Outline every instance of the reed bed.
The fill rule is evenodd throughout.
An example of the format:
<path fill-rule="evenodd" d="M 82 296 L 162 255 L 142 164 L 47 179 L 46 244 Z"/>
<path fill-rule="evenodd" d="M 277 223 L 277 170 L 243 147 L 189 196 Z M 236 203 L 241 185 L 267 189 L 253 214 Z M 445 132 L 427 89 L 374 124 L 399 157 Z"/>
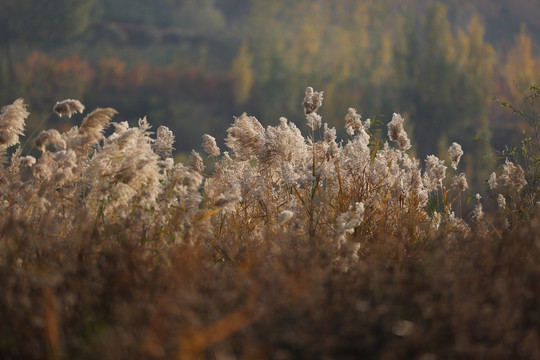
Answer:
<path fill-rule="evenodd" d="M 23 155 L 19 142 L 28 113 L 21 98 L 0 112 L 0 150 L 3 164 L 0 168 L 0 355 L 6 359 L 81 359 L 166 358 L 189 359 L 379 359 L 540 358 L 540 290 L 538 191 L 537 161 L 524 168 L 510 156 L 490 177 L 486 194 L 469 194 L 466 175 L 458 170 L 463 150 L 456 142 L 448 149 L 448 162 L 432 154 L 422 161 L 409 154 L 411 146 L 400 115 L 395 113 L 387 126 L 389 142 L 370 132 L 371 121 L 349 108 L 344 119 L 347 138 L 338 141 L 335 128 L 329 128 L 318 113 L 324 94 L 307 87 L 303 105 L 307 134 L 283 117 L 275 126 L 263 127 L 256 118 L 245 114 L 235 118 L 225 141 L 228 151 L 222 152 L 211 134 L 202 136 L 203 156 L 194 150 L 186 164 L 173 160 L 174 134 L 162 125 L 154 134 L 146 117 L 131 128 L 127 122 L 114 123 L 115 109 L 96 109 L 85 116 L 79 125 L 61 133 L 53 128 L 39 133 L 34 144 L 41 156 Z M 70 99 L 57 103 L 53 109 L 61 116 L 77 116 L 86 109 L 79 101 Z"/>

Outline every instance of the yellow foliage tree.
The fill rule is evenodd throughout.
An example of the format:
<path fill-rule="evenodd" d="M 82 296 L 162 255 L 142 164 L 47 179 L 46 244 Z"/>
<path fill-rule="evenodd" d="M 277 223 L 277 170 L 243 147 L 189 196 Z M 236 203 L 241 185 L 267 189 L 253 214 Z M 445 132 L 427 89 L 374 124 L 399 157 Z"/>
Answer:
<path fill-rule="evenodd" d="M 253 57 L 249 51 L 249 47 L 247 42 L 244 42 L 240 48 L 239 53 L 233 61 L 230 73 L 231 73 L 234 98 L 237 104 L 240 105 L 244 104 L 249 98 L 254 82 L 254 72 L 252 68 Z"/>
<path fill-rule="evenodd" d="M 531 38 L 527 35 L 524 27 L 522 27 L 520 34 L 516 39 L 516 43 L 508 54 L 504 68 L 504 74 L 508 85 L 514 99 L 521 99 L 523 96 L 523 91 L 525 91 L 529 88 L 531 84 L 538 84 L 540 81 L 540 57 L 537 57 L 533 52 Z"/>

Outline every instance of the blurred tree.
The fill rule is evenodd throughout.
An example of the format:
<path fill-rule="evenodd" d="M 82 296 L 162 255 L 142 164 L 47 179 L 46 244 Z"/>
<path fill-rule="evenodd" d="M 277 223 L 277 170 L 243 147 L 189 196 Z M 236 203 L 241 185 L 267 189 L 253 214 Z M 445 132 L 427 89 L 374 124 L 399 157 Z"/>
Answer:
<path fill-rule="evenodd" d="M 455 106 L 457 111 L 456 115 L 461 117 L 464 125 L 449 133 L 452 138 L 460 140 L 463 147 L 469 154 L 465 159 L 466 165 L 469 169 L 467 173 L 469 179 L 472 183 L 479 184 L 490 176 L 487 172 L 493 168 L 492 159 L 488 156 L 493 150 L 490 145 L 491 133 L 489 126 L 489 108 L 488 103 L 492 97 L 494 65 L 495 61 L 494 50 L 491 45 L 484 42 L 484 27 L 478 16 L 473 16 L 469 24 L 467 32 L 461 29 L 458 30 L 456 41 L 456 53 L 455 60 L 460 77 L 457 90 L 459 95 Z M 483 141 L 475 141 L 479 138 Z"/>
<path fill-rule="evenodd" d="M 358 1 L 346 0 L 338 2 L 327 0 L 314 1 L 310 0 L 301 0 L 293 2 L 278 0 L 272 2 L 253 0 L 244 24 L 244 34 L 249 34 L 255 59 L 254 64 L 256 77 L 254 94 L 259 94 L 259 90 L 266 89 L 261 94 L 261 105 L 275 108 L 277 103 L 294 115 L 298 109 L 298 103 L 304 88 L 308 85 L 325 90 L 325 104 L 322 110 L 325 120 L 341 129 L 345 109 L 351 106 L 359 106 L 359 110 L 363 112 L 380 113 L 382 104 L 380 89 L 391 73 L 392 58 L 391 33 L 385 21 L 388 5 L 372 1 Z M 270 93 L 270 83 L 275 90 Z M 279 100 L 279 96 L 283 97 L 285 102 Z"/>
<path fill-rule="evenodd" d="M 410 14 L 405 18 L 401 35 L 396 44 L 396 58 L 397 86 L 401 91 L 401 97 L 397 111 L 409 114 L 415 125 L 413 140 L 417 140 L 416 149 L 419 157 L 423 158 L 430 153 L 436 153 L 440 137 L 452 126 L 456 126 L 457 119 L 447 111 L 452 109 L 454 103 L 452 97 L 455 80 L 455 73 L 452 62 L 453 48 L 453 39 L 450 30 L 450 25 L 446 17 L 446 8 L 439 4 L 431 7 L 421 23 L 414 14 Z"/>
<path fill-rule="evenodd" d="M 478 185 L 485 180 L 487 170 L 491 165 L 489 140 L 491 136 L 488 121 L 488 99 L 492 97 L 491 90 L 495 57 L 493 48 L 484 42 L 484 27 L 478 17 L 472 17 L 466 31 L 459 29 L 456 35 L 452 35 L 445 7 L 439 3 L 428 7 L 425 16 L 419 21 L 414 17 L 408 17 L 403 25 L 402 35 L 396 45 L 395 57 L 396 65 L 396 86 L 402 94 L 395 109 L 410 115 L 414 128 L 413 138 L 418 157 L 423 160 L 429 154 L 437 154 L 441 157 L 447 157 L 447 149 L 451 142 L 456 141 L 462 145 L 465 152 L 464 165 L 470 184 Z"/>
<path fill-rule="evenodd" d="M 46 1 L 36 0 L 2 0 L 0 15 L 0 28 L 2 31 L 2 38 L 4 43 L 9 42 L 41 43 L 45 42 L 48 45 L 58 43 L 66 40 L 78 35 L 85 30 L 91 21 L 94 7 L 96 0 L 50 0 Z"/>
<path fill-rule="evenodd" d="M 223 14 L 227 19 L 232 27 L 236 25 L 234 24 L 240 23 L 249 11 L 251 6 L 252 0 L 216 0 L 216 6 Z"/>
<path fill-rule="evenodd" d="M 422 158 L 431 153 L 437 153 L 446 147 L 445 138 L 458 139 L 468 142 L 475 132 L 484 127 L 481 119 L 487 116 L 487 101 L 493 72 L 494 50 L 483 41 L 484 29 L 478 18 L 472 18 L 468 32 L 459 31 L 455 39 L 452 35 L 449 22 L 446 16 L 446 8 L 440 4 L 434 4 L 428 8 L 425 17 L 418 23 L 416 16 L 409 16 L 403 25 L 402 35 L 396 44 L 395 59 L 397 87 L 401 94 L 397 110 L 410 114 L 414 127 L 414 135 L 418 156 Z"/>
<path fill-rule="evenodd" d="M 188 29 L 195 32 L 208 33 L 212 33 L 224 29 L 226 24 L 225 18 L 219 9 L 215 5 L 215 0 L 183 0 L 180 6 L 176 11 L 174 19 L 175 25 Z"/>
<path fill-rule="evenodd" d="M 151 25 L 168 26 L 172 24 L 174 17 L 175 8 L 179 7 L 182 2 L 170 0 L 140 0 L 136 1 L 130 0 L 99 0 L 101 8 L 101 18 L 105 20 L 123 22 L 132 24 Z"/>
<path fill-rule="evenodd" d="M 87 28 L 91 21 L 96 0 L 2 0 L 0 4 L 0 63 L 2 67 L 0 73 L 0 84 L 2 88 L 14 89 L 17 83 L 13 57 L 14 46 L 37 44 L 45 47 L 53 47 L 80 34 Z"/>
<path fill-rule="evenodd" d="M 324 62 L 320 68 L 325 74 L 325 84 L 330 81 L 329 90 L 326 94 L 328 108 L 322 110 L 337 122 L 331 123 L 339 129 L 343 129 L 344 109 L 353 106 L 365 117 L 375 117 L 383 113 L 391 111 L 385 103 L 385 99 L 391 96 L 386 85 L 392 73 L 393 52 L 391 39 L 393 35 L 388 24 L 390 8 L 384 1 L 345 1 L 338 4 L 328 0 L 326 12 L 332 14 L 333 31 L 327 31 L 327 37 L 324 41 Z"/>
<path fill-rule="evenodd" d="M 254 73 L 252 69 L 253 56 L 249 53 L 248 43 L 244 42 L 241 46 L 238 55 L 233 61 L 230 73 L 231 74 L 234 97 L 237 105 L 242 105 L 249 99 L 254 81 Z"/>
<path fill-rule="evenodd" d="M 508 86 L 512 94 L 514 103 L 523 98 L 523 93 L 528 90 L 531 84 L 536 84 L 540 83 L 540 57 L 534 55 L 532 45 L 531 38 L 527 35 L 524 25 L 520 33 L 516 38 L 515 44 L 508 53 L 504 67 L 504 74 Z"/>
<path fill-rule="evenodd" d="M 250 101 L 247 107 L 238 108 L 237 112 L 249 111 L 263 122 L 268 121 L 274 121 L 282 115 L 288 116 L 297 112 L 302 98 L 293 96 L 293 92 L 301 94 L 302 89 L 293 89 L 291 83 L 294 76 L 290 71 L 289 65 L 292 58 L 288 53 L 289 48 L 287 45 L 293 35 L 290 31 L 290 15 L 295 3 L 288 2 L 284 0 L 277 0 L 269 2 L 265 0 L 252 0 L 246 17 L 242 23 L 240 34 L 247 36 L 251 39 L 250 44 L 251 51 L 254 56 L 253 67 L 255 76 L 253 89 Z"/>

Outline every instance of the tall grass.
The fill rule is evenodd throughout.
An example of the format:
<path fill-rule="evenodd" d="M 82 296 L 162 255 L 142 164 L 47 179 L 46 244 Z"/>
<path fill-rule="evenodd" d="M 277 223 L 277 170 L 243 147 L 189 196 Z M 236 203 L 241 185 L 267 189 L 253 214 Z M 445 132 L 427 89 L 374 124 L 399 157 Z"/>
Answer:
<path fill-rule="evenodd" d="M 400 115 L 394 114 L 387 130 L 391 143 L 374 139 L 369 131 L 370 123 L 350 108 L 344 118 L 348 138 L 340 141 L 317 112 L 323 103 L 323 94 L 308 87 L 303 104 L 308 135 L 282 117 L 277 125 L 264 128 L 256 118 L 244 114 L 234 119 L 225 142 L 230 152 L 221 152 L 212 136 L 204 134 L 202 146 L 208 158 L 194 151 L 186 165 L 172 160 L 174 134 L 161 126 L 154 137 L 147 119 L 140 119 L 137 126 L 113 122 L 115 109 L 97 109 L 85 116 L 80 125 L 62 133 L 53 129 L 41 132 L 34 143 L 41 157 L 24 156 L 19 149 L 7 153 L 18 143 L 28 113 L 21 99 L 3 108 L 0 115 L 0 149 L 5 163 L 0 169 L 0 282 L 3 293 L 0 303 L 0 353 L 5 358 L 247 358 L 471 358 L 530 358 L 540 355 L 538 291 L 538 207 L 532 194 L 532 206 L 523 207 L 522 192 L 532 193 L 523 168 L 509 158 L 489 181 L 499 205 L 486 215 L 485 200 L 477 194 L 474 211 L 459 216 L 458 200 L 468 195 L 466 175 L 458 171 L 462 148 L 455 142 L 449 149 L 452 170 L 434 154 L 427 157 L 425 165 L 407 153 L 410 143 Z M 77 100 L 67 100 L 54 106 L 59 115 L 70 116 L 85 109 Z M 114 128 L 109 136 L 103 134 L 107 127 Z"/>

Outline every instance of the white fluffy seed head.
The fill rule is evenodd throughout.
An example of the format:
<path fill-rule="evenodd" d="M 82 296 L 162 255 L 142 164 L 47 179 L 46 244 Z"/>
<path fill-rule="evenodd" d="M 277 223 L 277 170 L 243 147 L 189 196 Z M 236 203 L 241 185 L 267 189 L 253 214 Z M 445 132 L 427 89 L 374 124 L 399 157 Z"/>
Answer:
<path fill-rule="evenodd" d="M 394 113 L 391 122 L 387 124 L 388 130 L 388 135 L 391 141 L 393 141 L 397 143 L 399 147 L 402 151 L 408 150 L 411 146 L 410 140 L 408 136 L 403 127 L 404 120 L 400 114 Z"/>
<path fill-rule="evenodd" d="M 494 190 L 497 186 L 497 177 L 495 172 L 492 172 L 488 181 L 488 182 L 490 189 L 490 190 Z"/>
<path fill-rule="evenodd" d="M 24 156 L 19 159 L 21 163 L 23 166 L 32 167 L 36 162 L 36 158 L 32 156 Z"/>
<path fill-rule="evenodd" d="M 503 173 L 500 177 L 501 180 L 504 181 L 504 186 L 508 188 L 511 191 L 519 191 L 527 184 L 524 173 L 523 169 L 520 164 L 516 166 L 515 164 L 507 159 L 503 167 Z"/>
<path fill-rule="evenodd" d="M 334 128 L 329 128 L 327 124 L 325 122 L 324 127 L 324 135 L 323 135 L 325 142 L 330 143 L 331 143 L 335 142 L 336 138 L 336 129 Z"/>
<path fill-rule="evenodd" d="M 388 130 L 388 135 L 391 141 L 397 142 L 400 132 L 403 131 L 403 124 L 404 120 L 401 116 L 400 114 L 394 113 L 391 122 L 387 124 Z"/>
<path fill-rule="evenodd" d="M 235 156 L 240 160 L 249 160 L 253 157 L 261 156 L 265 146 L 265 129 L 255 117 L 249 116 L 245 113 L 235 119 L 235 123 L 227 130 L 228 135 L 226 139 L 226 145 L 233 151 Z"/>
<path fill-rule="evenodd" d="M 322 91 L 318 92 L 314 91 L 312 87 L 307 87 L 305 93 L 305 97 L 302 104 L 304 108 L 304 111 L 306 115 L 317 111 L 322 105 L 324 92 Z"/>
<path fill-rule="evenodd" d="M 168 127 L 164 126 L 160 126 L 157 131 L 157 135 L 156 140 L 152 146 L 155 153 L 159 156 L 162 161 L 170 157 L 174 149 L 173 145 L 175 138 L 172 132 Z"/>
<path fill-rule="evenodd" d="M 19 136 L 22 136 L 25 125 L 26 118 L 28 117 L 29 113 L 26 108 L 27 108 L 22 99 L 17 99 L 13 104 L 5 106 L 0 110 L 0 152 L 18 143 L 19 141 Z"/>
<path fill-rule="evenodd" d="M 424 184 L 429 191 L 435 190 L 442 185 L 442 182 L 446 175 L 446 171 L 447 167 L 444 165 L 444 161 L 440 159 L 434 155 L 428 155 L 426 159 L 426 171 L 424 174 Z"/>
<path fill-rule="evenodd" d="M 216 157 L 220 155 L 220 150 L 218 146 L 217 145 L 215 138 L 207 134 L 204 134 L 202 138 L 203 138 L 203 141 L 202 146 L 205 152 L 211 157 Z"/>
<path fill-rule="evenodd" d="M 479 220 L 483 218 L 485 214 L 484 214 L 482 206 L 482 204 L 479 200 L 473 211 L 473 218 L 478 221 Z"/>
<path fill-rule="evenodd" d="M 506 207 L 506 200 L 503 194 L 498 194 L 497 200 L 499 208 L 503 209 L 503 211 Z"/>
<path fill-rule="evenodd" d="M 468 185 L 466 177 L 464 173 L 460 173 L 459 175 L 455 177 L 453 184 L 453 187 L 460 193 L 468 189 Z"/>
<path fill-rule="evenodd" d="M 57 113 L 60 116 L 67 115 L 70 119 L 73 114 L 78 112 L 82 114 L 85 108 L 85 106 L 78 100 L 71 99 L 67 99 L 62 101 L 55 103 L 57 104 L 53 107 L 53 111 Z"/>
<path fill-rule="evenodd" d="M 43 152 L 46 151 L 46 146 L 50 144 L 54 145 L 57 151 L 66 149 L 66 143 L 59 132 L 55 129 L 51 129 L 47 130 L 43 130 L 38 136 L 34 142 L 37 148 L 38 149 Z"/>
<path fill-rule="evenodd" d="M 457 169 L 457 166 L 463 153 L 462 147 L 458 143 L 454 142 L 453 143 L 449 148 L 448 150 L 450 158 L 450 159 L 452 163 L 451 165 L 453 169 Z"/>
<path fill-rule="evenodd" d="M 194 150 L 192 150 L 188 163 L 188 164 L 194 171 L 201 172 L 204 170 L 204 163 L 202 157 Z"/>
<path fill-rule="evenodd" d="M 318 114 L 314 112 L 307 114 L 306 117 L 307 125 L 313 130 L 319 130 L 322 124 L 322 117 Z"/>
<path fill-rule="evenodd" d="M 348 135 L 354 135 L 354 132 L 363 129 L 363 125 L 361 121 L 361 115 L 357 114 L 356 109 L 352 108 L 349 108 L 348 111 L 347 115 L 345 117 L 345 128 Z"/>

